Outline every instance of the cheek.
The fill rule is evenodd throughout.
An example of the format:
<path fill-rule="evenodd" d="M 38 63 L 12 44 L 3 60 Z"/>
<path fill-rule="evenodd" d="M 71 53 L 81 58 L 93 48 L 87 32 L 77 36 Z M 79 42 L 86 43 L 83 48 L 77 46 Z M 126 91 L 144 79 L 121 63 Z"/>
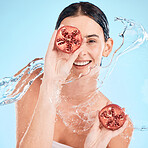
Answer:
<path fill-rule="evenodd" d="M 92 49 L 95 55 L 102 55 L 102 53 L 104 48 L 105 47 L 99 44 L 95 46 L 92 48 Z"/>
<path fill-rule="evenodd" d="M 99 64 L 101 60 L 102 55 L 101 52 L 93 52 L 92 57 L 94 59 L 94 63 Z"/>
<path fill-rule="evenodd" d="M 98 47 L 91 51 L 94 51 L 92 52 L 93 58 L 95 62 L 95 63 L 100 64 L 102 56 L 103 48 L 104 47 L 99 47 L 101 46 Z"/>

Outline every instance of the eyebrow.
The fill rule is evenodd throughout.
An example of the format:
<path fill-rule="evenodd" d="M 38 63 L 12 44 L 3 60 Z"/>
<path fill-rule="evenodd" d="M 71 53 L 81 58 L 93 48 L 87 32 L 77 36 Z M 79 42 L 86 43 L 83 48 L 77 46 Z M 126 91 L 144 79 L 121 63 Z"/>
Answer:
<path fill-rule="evenodd" d="M 98 37 L 99 39 L 99 36 L 95 34 L 91 34 L 93 35 L 89 35 L 85 36 L 86 38 L 93 37 Z"/>

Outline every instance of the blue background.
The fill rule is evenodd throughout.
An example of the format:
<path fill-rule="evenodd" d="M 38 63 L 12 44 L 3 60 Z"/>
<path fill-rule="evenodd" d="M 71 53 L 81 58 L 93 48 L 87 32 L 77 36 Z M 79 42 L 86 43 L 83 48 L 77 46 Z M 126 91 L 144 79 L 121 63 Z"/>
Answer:
<path fill-rule="evenodd" d="M 22 1 L 16 0 L 0 0 L 0 70 L 0 78 L 7 76 L 12 76 L 19 70 L 29 63 L 33 59 L 37 57 L 44 57 L 52 34 L 56 23 L 57 18 L 62 9 L 66 6 L 73 2 L 78 2 L 74 0 L 65 1 L 63 0 L 50 1 L 52 0 L 20 0 Z M 129 115 L 133 122 L 135 127 L 140 127 L 144 125 L 148 127 L 148 68 L 148 45 L 146 44 L 139 48 L 124 55 L 120 57 L 118 61 L 114 70 L 111 75 L 106 81 L 103 88 L 101 90 L 110 100 L 126 108 L 126 111 Z M 146 30 L 148 30 L 147 8 L 148 4 L 147 0 L 142 0 L 138 1 L 132 0 L 116 0 L 112 1 L 106 0 L 92 0 L 88 2 L 94 3 L 104 11 L 107 16 L 110 23 L 110 33 L 113 38 L 117 35 L 116 31 L 117 29 L 114 24 L 114 16 L 120 16 L 124 17 L 128 19 L 132 19 L 139 23 L 143 25 Z M 14 148 L 16 143 L 15 132 L 16 128 L 15 117 L 15 107 L 13 103 L 9 105 L 3 106 L 0 107 L 0 148 Z M 148 131 L 141 131 L 135 130 L 131 141 L 130 148 L 145 148 L 148 144 Z M 115 39 L 115 47 L 119 44 L 117 39 Z"/>

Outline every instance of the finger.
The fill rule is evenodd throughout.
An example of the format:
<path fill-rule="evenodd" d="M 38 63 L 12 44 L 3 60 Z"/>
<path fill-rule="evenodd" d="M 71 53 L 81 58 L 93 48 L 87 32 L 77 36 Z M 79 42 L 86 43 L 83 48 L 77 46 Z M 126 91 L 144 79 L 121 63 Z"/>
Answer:
<path fill-rule="evenodd" d="M 127 128 L 129 120 L 128 119 L 128 115 L 126 115 L 126 120 L 122 127 L 121 127 L 117 130 L 120 130 L 117 132 L 121 133 Z"/>
<path fill-rule="evenodd" d="M 128 120 L 129 122 L 130 119 L 128 115 L 126 113 L 125 117 L 127 121 Z"/>
<path fill-rule="evenodd" d="M 112 131 L 111 130 L 107 132 L 111 133 L 112 138 L 120 134 L 127 128 L 128 124 L 128 120 L 126 120 L 122 127 L 121 126 L 118 130 Z"/>
<path fill-rule="evenodd" d="M 97 111 L 97 115 L 95 119 L 94 124 L 92 127 L 92 130 L 95 131 L 101 130 L 104 126 L 102 125 L 100 121 L 98 116 L 99 112 L 100 111 Z"/>
<path fill-rule="evenodd" d="M 123 126 L 126 127 L 127 127 L 129 121 L 128 118 L 129 118 L 127 114 L 126 116 L 126 120 Z"/>
<path fill-rule="evenodd" d="M 48 47 L 50 47 L 50 49 L 53 49 L 55 41 L 56 33 L 57 35 L 57 30 L 54 31 L 52 36 Z"/>
<path fill-rule="evenodd" d="M 103 127 L 104 127 L 102 123 L 101 124 L 100 120 L 98 115 L 99 124 L 99 128 L 101 131 Z M 99 112 L 98 110 L 98 114 L 99 116 Z"/>
<path fill-rule="evenodd" d="M 53 34 L 49 43 L 47 53 L 46 51 L 46 56 L 45 57 L 47 58 L 50 52 L 53 50 L 55 42 L 55 38 L 57 33 L 57 30 L 55 30 Z"/>
<path fill-rule="evenodd" d="M 61 24 L 58 29 L 55 30 L 52 36 L 51 41 L 51 46 L 54 48 L 50 48 L 54 50 L 55 41 L 58 30 L 59 30 L 65 25 Z M 56 48 L 55 50 L 57 50 Z M 52 41 L 52 39 L 53 39 L 53 40 Z M 50 47 L 50 44 L 49 45 Z"/>
<path fill-rule="evenodd" d="M 91 130 L 96 131 L 99 129 L 100 124 L 98 116 L 97 116 L 94 122 L 94 124 L 91 129 Z"/>
<path fill-rule="evenodd" d="M 54 31 L 49 44 L 48 47 L 48 49 L 46 53 L 45 59 L 48 57 L 52 58 L 53 55 L 53 59 L 55 55 L 54 54 L 52 51 L 53 54 L 51 54 L 51 51 L 54 50 L 55 43 L 55 39 L 57 34 L 57 32 L 60 28 L 64 26 L 62 23 L 59 28 L 57 28 L 59 29 Z"/>
<path fill-rule="evenodd" d="M 121 128 L 121 132 L 122 132 L 126 129 L 124 128 L 127 128 L 128 124 L 129 121 L 127 119 Z"/>
<path fill-rule="evenodd" d="M 71 67 L 78 56 L 79 54 L 83 49 L 81 48 L 77 50 L 69 57 L 69 58 L 67 62 L 69 66 L 70 65 L 71 65 Z"/>
<path fill-rule="evenodd" d="M 103 127 L 102 123 L 100 123 L 99 127 L 101 130 L 104 126 Z"/>
<path fill-rule="evenodd" d="M 112 103 L 109 99 L 106 104 L 107 105 L 112 104 Z"/>
<path fill-rule="evenodd" d="M 65 26 L 66 25 L 60 24 L 58 31 L 61 27 Z"/>
<path fill-rule="evenodd" d="M 122 109 L 125 113 L 125 108 L 123 108 Z"/>

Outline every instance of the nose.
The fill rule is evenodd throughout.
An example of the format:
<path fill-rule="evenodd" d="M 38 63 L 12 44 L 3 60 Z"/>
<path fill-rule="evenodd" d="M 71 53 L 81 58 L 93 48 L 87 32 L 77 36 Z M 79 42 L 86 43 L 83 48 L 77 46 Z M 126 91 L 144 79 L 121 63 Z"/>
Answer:
<path fill-rule="evenodd" d="M 86 43 L 82 43 L 82 45 L 80 47 L 81 51 L 78 56 L 83 56 L 87 55 L 88 51 L 87 52 L 87 48 L 85 44 Z"/>

